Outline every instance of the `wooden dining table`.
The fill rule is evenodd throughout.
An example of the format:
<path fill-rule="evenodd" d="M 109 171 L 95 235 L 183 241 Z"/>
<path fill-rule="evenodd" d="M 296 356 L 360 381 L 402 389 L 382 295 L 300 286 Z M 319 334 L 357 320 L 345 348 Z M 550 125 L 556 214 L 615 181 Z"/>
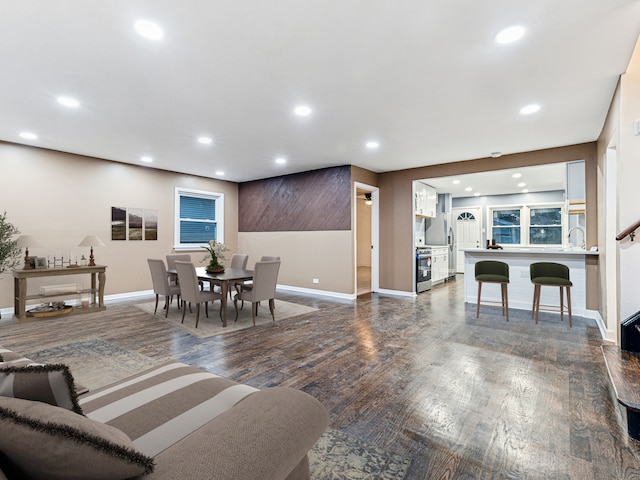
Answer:
<path fill-rule="evenodd" d="M 223 327 L 227 327 L 227 303 L 229 288 L 230 285 L 241 282 L 253 279 L 253 270 L 230 268 L 226 268 L 224 272 L 220 273 L 209 273 L 206 271 L 206 267 L 196 267 L 196 273 L 199 280 L 208 282 L 211 284 L 220 286 L 221 293 L 222 297 L 221 301 L 222 307 L 222 319 Z"/>

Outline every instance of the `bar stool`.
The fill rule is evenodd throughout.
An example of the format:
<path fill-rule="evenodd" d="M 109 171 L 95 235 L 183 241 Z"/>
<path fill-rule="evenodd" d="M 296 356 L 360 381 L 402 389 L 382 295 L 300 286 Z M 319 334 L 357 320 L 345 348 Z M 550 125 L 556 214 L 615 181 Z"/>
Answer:
<path fill-rule="evenodd" d="M 499 283 L 501 286 L 502 312 L 504 316 L 506 311 L 506 321 L 509 321 L 508 304 L 508 295 L 507 286 L 509 282 L 509 268 L 508 264 L 498 261 L 489 260 L 485 261 L 480 261 L 475 264 L 475 279 L 478 283 L 477 318 L 479 317 L 479 312 L 481 296 L 482 283 Z"/>
<path fill-rule="evenodd" d="M 531 281 L 534 285 L 534 293 L 532 313 L 532 319 L 535 313 L 535 322 L 538 323 L 538 317 L 540 306 L 540 300 L 541 286 L 554 286 L 560 288 L 560 307 L 561 321 L 563 321 L 564 307 L 564 299 L 563 290 L 566 289 L 568 317 L 569 319 L 569 326 L 572 327 L 571 303 L 570 290 L 572 283 L 569 276 L 569 268 L 565 265 L 553 262 L 538 262 L 530 265 L 530 273 Z"/>

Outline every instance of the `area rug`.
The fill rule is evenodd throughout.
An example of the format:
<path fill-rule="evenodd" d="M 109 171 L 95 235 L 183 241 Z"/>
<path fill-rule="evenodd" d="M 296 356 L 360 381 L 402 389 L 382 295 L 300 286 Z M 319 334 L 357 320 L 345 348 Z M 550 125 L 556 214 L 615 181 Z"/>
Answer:
<path fill-rule="evenodd" d="M 312 480 L 403 480 L 410 464 L 410 459 L 366 443 L 338 430 L 328 429 L 320 438 L 308 454 Z"/>
<path fill-rule="evenodd" d="M 53 346 L 46 349 L 34 352 L 28 352 L 25 356 L 38 363 L 62 363 L 69 366 L 76 382 L 88 388 L 93 389 L 116 382 L 133 374 L 160 364 L 163 360 L 155 360 L 139 353 L 122 348 L 112 343 L 97 339 L 87 339 L 81 341 Z"/>
<path fill-rule="evenodd" d="M 410 463 L 409 459 L 366 443 L 338 430 L 328 429 L 309 452 L 309 460 L 312 480 L 403 480 Z M 35 352 L 30 352 L 25 356 L 41 363 L 63 363 L 69 366 L 76 381 L 92 389 L 107 385 L 157 365 L 166 360 L 162 359 L 157 360 L 100 339 L 93 338 L 54 346 Z"/>
<path fill-rule="evenodd" d="M 182 311 L 178 309 L 175 301 L 170 305 L 168 319 L 165 319 L 164 303 L 161 299 L 155 316 L 172 324 L 199 338 L 205 338 L 253 327 L 251 304 L 246 302 L 244 308 L 239 311 L 238 321 L 234 321 L 235 317 L 235 310 L 232 302 L 227 303 L 227 327 L 223 327 L 219 314 L 219 302 L 215 303 L 213 307 L 209 305 L 209 318 L 205 316 L 204 308 L 201 306 L 199 325 L 195 329 L 196 309 L 192 306 L 192 312 L 186 311 L 184 323 L 181 323 L 182 317 Z M 276 299 L 275 304 L 275 322 L 315 311 L 316 308 Z M 258 314 L 256 318 L 256 326 L 272 324 L 273 320 L 268 307 L 268 302 L 263 302 L 258 308 Z M 135 305 L 140 309 L 153 315 L 156 301 Z"/>

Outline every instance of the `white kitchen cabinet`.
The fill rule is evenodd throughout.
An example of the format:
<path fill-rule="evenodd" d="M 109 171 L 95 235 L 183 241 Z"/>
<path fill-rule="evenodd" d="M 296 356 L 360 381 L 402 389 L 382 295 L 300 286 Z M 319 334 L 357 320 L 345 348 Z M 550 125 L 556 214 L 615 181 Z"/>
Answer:
<path fill-rule="evenodd" d="M 449 248 L 445 245 L 440 247 L 432 247 L 432 284 L 442 283 L 448 276 L 449 270 Z"/>
<path fill-rule="evenodd" d="M 435 188 L 421 182 L 414 182 L 414 199 L 415 215 L 422 217 L 436 217 L 437 193 Z"/>

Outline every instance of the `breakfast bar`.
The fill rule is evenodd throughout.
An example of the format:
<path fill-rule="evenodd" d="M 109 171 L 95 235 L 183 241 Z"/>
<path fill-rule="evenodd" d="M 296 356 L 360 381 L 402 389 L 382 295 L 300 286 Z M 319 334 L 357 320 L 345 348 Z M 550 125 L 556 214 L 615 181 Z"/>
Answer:
<path fill-rule="evenodd" d="M 588 255 L 598 255 L 598 252 L 571 249 L 531 248 L 507 248 L 503 249 L 470 249 L 464 250 L 465 254 L 464 277 L 465 302 L 476 305 L 477 301 L 477 285 L 474 272 L 476 262 L 486 260 L 496 260 L 509 264 L 510 282 L 508 286 L 508 300 L 510 308 L 532 310 L 533 293 L 534 287 L 530 280 L 530 264 L 537 262 L 554 262 L 566 265 L 570 271 L 570 279 L 573 284 L 571 291 L 572 310 L 574 315 L 584 316 L 586 309 L 586 259 Z M 545 310 L 545 305 L 559 306 L 559 292 L 557 288 L 542 288 L 541 293 L 541 311 Z M 500 304 L 501 299 L 500 284 L 487 284 L 483 289 L 483 299 Z"/>

